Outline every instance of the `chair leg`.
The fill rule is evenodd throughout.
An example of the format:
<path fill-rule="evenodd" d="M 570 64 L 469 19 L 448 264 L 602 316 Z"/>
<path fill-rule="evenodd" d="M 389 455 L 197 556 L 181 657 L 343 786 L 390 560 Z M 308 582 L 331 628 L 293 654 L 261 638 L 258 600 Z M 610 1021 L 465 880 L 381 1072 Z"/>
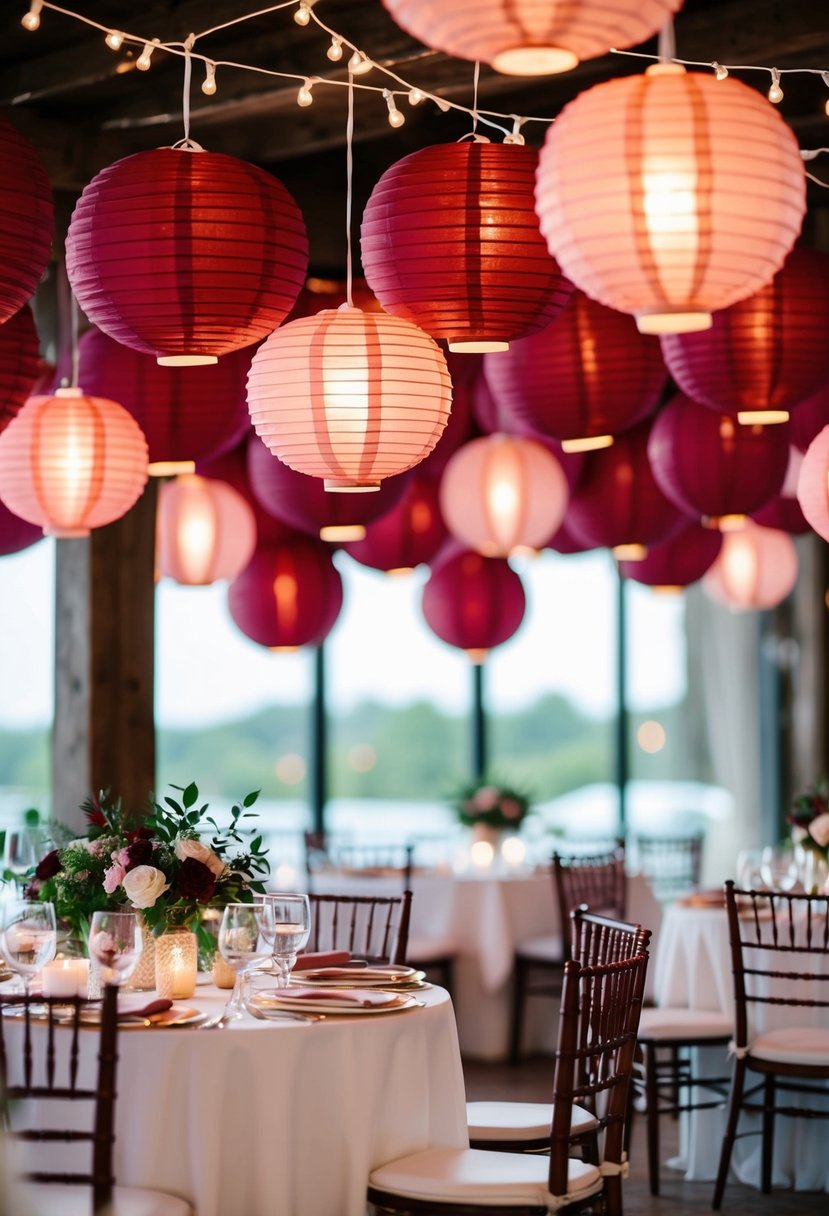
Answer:
<path fill-rule="evenodd" d="M 650 1193 L 656 1197 L 659 1193 L 660 1153 L 660 1142 L 659 1129 L 660 1107 L 657 1069 L 658 1065 L 656 1044 L 652 1044 L 645 1048 L 645 1079 L 647 1150 Z"/>
<path fill-rule="evenodd" d="M 529 964 L 518 958 L 515 965 L 510 1037 L 510 1063 L 514 1065 L 519 1062 L 521 1055 L 521 1043 Z"/>
<path fill-rule="evenodd" d="M 717 1177 L 712 1202 L 712 1208 L 717 1211 L 721 1206 L 742 1103 L 746 1069 L 745 1060 L 735 1059 L 729 1098 L 729 1106 L 726 1130 L 723 1140 Z"/>
<path fill-rule="evenodd" d="M 604 1203 L 603 1208 L 605 1216 L 623 1216 L 622 1189 L 622 1179 L 618 1176 L 607 1176 L 604 1181 L 603 1195 Z"/>
<path fill-rule="evenodd" d="M 772 1168 L 774 1141 L 774 1121 L 775 1079 L 774 1075 L 768 1075 L 764 1087 L 764 1105 L 762 1121 L 761 1192 L 767 1195 L 771 1190 Z"/>
<path fill-rule="evenodd" d="M 632 1134 L 636 1109 L 635 1105 L 637 1094 L 641 1088 L 644 1093 L 644 1053 L 641 1044 L 637 1042 L 635 1050 L 634 1065 L 628 1089 L 627 1110 L 623 1141 L 623 1148 L 629 1160 L 631 1154 Z M 642 1081 L 638 1080 L 641 1075 Z"/>

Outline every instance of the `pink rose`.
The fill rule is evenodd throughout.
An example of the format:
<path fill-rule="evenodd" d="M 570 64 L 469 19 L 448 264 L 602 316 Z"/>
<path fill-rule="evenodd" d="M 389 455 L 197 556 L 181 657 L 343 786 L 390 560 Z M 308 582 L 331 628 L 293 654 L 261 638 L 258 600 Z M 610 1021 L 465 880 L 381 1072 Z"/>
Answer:
<path fill-rule="evenodd" d="M 496 787 L 491 786 L 487 787 L 483 787 L 476 792 L 473 799 L 474 804 L 479 811 L 485 812 L 493 809 L 497 806 L 499 798 L 499 792 Z"/>
<path fill-rule="evenodd" d="M 820 847 L 825 848 L 829 845 L 829 812 L 825 812 L 815 817 L 809 824 L 808 829 L 809 833 L 813 839 Z"/>
<path fill-rule="evenodd" d="M 501 804 L 501 811 L 505 818 L 512 820 L 517 820 L 521 818 L 522 808 L 519 802 L 511 798 L 504 798 Z"/>
<path fill-rule="evenodd" d="M 226 864 L 210 847 L 195 839 L 187 838 L 179 838 L 175 845 L 175 854 L 180 860 L 195 859 L 208 868 L 215 877 L 221 877 L 226 869 Z"/>
<path fill-rule="evenodd" d="M 112 861 L 118 865 L 125 867 L 129 864 L 130 860 L 129 852 L 127 848 L 123 848 L 112 854 Z"/>
<path fill-rule="evenodd" d="M 116 863 L 106 870 L 103 883 L 104 889 L 107 894 L 112 894 L 122 883 L 126 873 L 124 864 Z"/>

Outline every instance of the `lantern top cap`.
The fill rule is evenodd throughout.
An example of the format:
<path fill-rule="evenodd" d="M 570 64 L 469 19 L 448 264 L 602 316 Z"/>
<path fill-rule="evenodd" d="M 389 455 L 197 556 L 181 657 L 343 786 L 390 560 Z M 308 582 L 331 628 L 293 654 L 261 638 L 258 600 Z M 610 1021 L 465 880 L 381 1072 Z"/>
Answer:
<path fill-rule="evenodd" d="M 660 62 L 650 65 L 645 72 L 645 76 L 663 76 L 672 75 L 676 76 L 686 74 L 686 70 L 684 66 L 675 62 Z"/>
<path fill-rule="evenodd" d="M 85 395 L 80 387 L 69 387 L 65 386 L 57 389 L 54 393 L 54 397 L 63 399 L 68 398 L 79 398 Z"/>

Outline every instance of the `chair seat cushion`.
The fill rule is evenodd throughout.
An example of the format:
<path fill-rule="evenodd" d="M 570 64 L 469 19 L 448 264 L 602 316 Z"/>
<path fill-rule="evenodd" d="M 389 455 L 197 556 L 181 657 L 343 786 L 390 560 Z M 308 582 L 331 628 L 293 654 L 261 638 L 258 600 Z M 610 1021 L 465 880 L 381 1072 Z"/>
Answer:
<path fill-rule="evenodd" d="M 548 1191 L 549 1157 L 529 1154 L 505 1153 L 473 1149 L 428 1149 L 391 1162 L 373 1171 L 370 1177 L 370 1185 L 380 1190 L 423 1200 L 475 1204 L 483 1208 L 489 1205 L 520 1205 L 535 1204 L 552 1209 L 560 1205 L 560 1201 Z M 568 1197 L 585 1196 L 600 1191 L 602 1183 L 598 1167 L 571 1158 L 568 1164 Z"/>
<path fill-rule="evenodd" d="M 550 1135 L 553 1110 L 552 1104 L 541 1103 L 498 1101 L 468 1102 L 466 1106 L 468 1128 L 470 1139 L 500 1141 L 508 1140 L 541 1139 Z M 593 1114 L 581 1107 L 573 1105 L 571 1119 L 571 1131 L 586 1132 L 598 1126 L 598 1121 Z"/>
<path fill-rule="evenodd" d="M 725 1015 L 711 1011 L 693 1010 L 684 1007 L 659 1006 L 642 1009 L 638 1034 L 640 1041 L 652 1040 L 656 1042 L 677 1040 L 700 1041 L 707 1039 L 729 1039 L 733 1033 L 733 1020 Z"/>
<path fill-rule="evenodd" d="M 517 946 L 516 953 L 519 958 L 539 963 L 562 964 L 563 944 L 561 936 L 557 935 L 550 935 L 531 938 L 521 942 Z"/>
<path fill-rule="evenodd" d="M 810 1028 L 794 1027 L 768 1032 L 757 1037 L 750 1043 L 750 1056 L 768 1061 L 784 1063 L 817 1066 L 829 1066 L 829 1029 L 816 1027 Z"/>
<path fill-rule="evenodd" d="M 21 1196 L 35 1216 L 91 1216 L 91 1190 L 83 1186 L 35 1183 L 22 1187 Z M 193 1216 L 193 1208 L 185 1200 L 170 1194 L 143 1188 L 115 1186 L 113 1192 L 113 1204 L 107 1211 L 107 1216 Z"/>

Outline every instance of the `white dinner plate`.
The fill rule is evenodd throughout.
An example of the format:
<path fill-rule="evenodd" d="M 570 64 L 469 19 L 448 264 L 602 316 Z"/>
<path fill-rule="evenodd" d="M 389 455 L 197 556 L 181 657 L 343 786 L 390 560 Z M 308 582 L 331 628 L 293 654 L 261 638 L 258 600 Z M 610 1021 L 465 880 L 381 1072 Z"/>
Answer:
<path fill-rule="evenodd" d="M 361 1016 L 367 1014 L 378 1014 L 396 1012 L 414 1007 L 419 1004 L 414 997 L 403 993 L 382 993 L 375 991 L 371 995 L 388 997 L 388 999 L 370 1004 L 358 1004 L 352 1000 L 321 996 L 317 999 L 289 996 L 275 989 L 267 992 L 259 992 L 250 998 L 250 1002 L 265 1012 L 269 1009 L 316 1013 L 339 1016 Z M 355 996 L 364 997 L 368 995 L 367 991 L 343 990 L 343 992 L 353 991 Z"/>
<path fill-rule="evenodd" d="M 354 988 L 406 988 L 423 986 L 426 972 L 409 967 L 370 967 L 355 969 L 328 967 L 293 974 L 291 980 L 293 986 L 345 987 Z"/>

